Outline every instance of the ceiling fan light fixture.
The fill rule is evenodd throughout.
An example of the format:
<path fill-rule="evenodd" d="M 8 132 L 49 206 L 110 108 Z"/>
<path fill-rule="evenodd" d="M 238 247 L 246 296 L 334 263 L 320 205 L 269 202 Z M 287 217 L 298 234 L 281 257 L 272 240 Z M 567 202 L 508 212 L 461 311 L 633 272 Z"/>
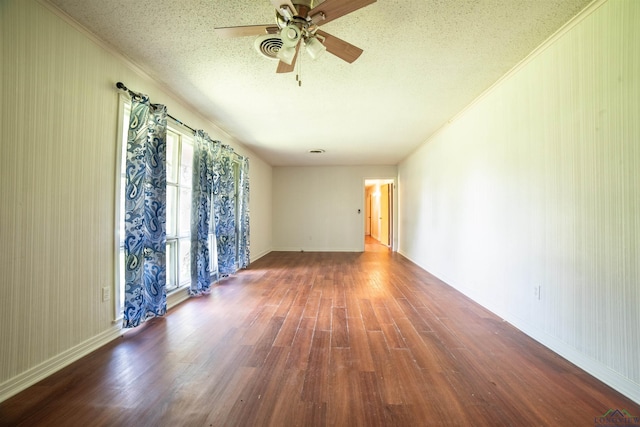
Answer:
<path fill-rule="evenodd" d="M 281 36 L 284 45 L 290 47 L 295 47 L 298 43 L 301 37 L 301 30 L 296 25 L 290 24 L 281 30 L 280 36 Z"/>
<path fill-rule="evenodd" d="M 308 53 L 314 60 L 321 56 L 326 50 L 326 48 L 323 43 L 322 43 L 315 37 L 309 37 L 305 42 L 305 46 Z"/>
<path fill-rule="evenodd" d="M 295 47 L 288 47 L 283 45 L 281 49 L 278 51 L 277 56 L 279 60 L 289 65 L 291 65 L 295 56 L 296 52 L 296 51 Z"/>

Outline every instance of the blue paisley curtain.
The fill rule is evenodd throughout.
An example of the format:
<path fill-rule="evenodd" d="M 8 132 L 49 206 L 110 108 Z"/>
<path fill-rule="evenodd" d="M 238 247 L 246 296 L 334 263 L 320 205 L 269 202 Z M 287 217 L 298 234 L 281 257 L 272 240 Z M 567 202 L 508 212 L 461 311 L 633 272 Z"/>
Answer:
<path fill-rule="evenodd" d="M 219 151 L 216 159 L 213 190 L 215 235 L 218 258 L 218 275 L 225 276 L 237 272 L 236 253 L 236 185 L 233 160 L 236 155 L 231 148 L 223 145 Z"/>
<path fill-rule="evenodd" d="M 126 160 L 125 233 L 124 249 L 125 253 L 125 294 L 123 327 L 127 328 L 134 327 L 150 318 L 164 315 L 166 311 L 166 124 L 167 116 L 166 107 L 162 105 L 150 105 L 148 96 L 133 96 L 128 134 Z"/>
<path fill-rule="evenodd" d="M 197 130 L 195 137 L 193 160 L 191 238 L 191 286 L 189 291 L 190 295 L 196 296 L 208 292 L 210 288 L 212 270 L 213 270 L 211 255 L 209 249 L 209 236 L 211 228 L 211 207 L 213 188 L 214 165 L 216 154 L 220 147 L 219 142 L 211 140 L 208 135 L 201 130 Z"/>
<path fill-rule="evenodd" d="M 249 249 L 249 238 L 250 234 L 249 223 L 249 159 L 243 156 L 240 160 L 241 161 L 240 176 L 240 197 L 241 201 L 240 206 L 240 217 L 239 237 L 240 241 L 238 243 L 239 251 L 239 268 L 247 268 L 249 265 L 250 254 Z"/>
<path fill-rule="evenodd" d="M 248 159 L 238 155 L 229 147 L 211 139 L 202 131 L 197 131 L 194 153 L 192 224 L 192 284 L 190 290 L 190 295 L 198 295 L 208 292 L 212 275 L 216 279 L 235 273 L 238 268 L 246 268 L 249 264 L 249 166 Z M 209 238 L 214 241 L 216 258 L 210 253 Z M 209 217 L 213 211 L 213 218 Z"/>

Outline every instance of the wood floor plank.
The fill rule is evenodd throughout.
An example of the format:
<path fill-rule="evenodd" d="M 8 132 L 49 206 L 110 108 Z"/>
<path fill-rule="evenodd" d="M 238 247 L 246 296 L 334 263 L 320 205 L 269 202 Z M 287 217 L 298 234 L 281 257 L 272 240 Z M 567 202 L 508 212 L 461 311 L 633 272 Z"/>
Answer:
<path fill-rule="evenodd" d="M 303 317 L 317 318 L 321 299 L 322 293 L 321 291 L 313 290 L 310 294 L 305 305 L 305 308 L 303 312 Z"/>
<path fill-rule="evenodd" d="M 345 290 L 348 283 L 352 282 L 351 276 L 345 276 L 341 281 L 337 282 L 334 290 L 333 303 L 333 307 L 341 307 L 346 308 L 347 304 L 346 303 L 346 294 Z"/>
<path fill-rule="evenodd" d="M 360 393 L 360 398 L 366 410 L 360 425 L 367 426 L 382 426 L 387 425 L 385 413 L 386 406 L 383 402 L 380 393 L 380 389 L 378 383 L 378 374 L 374 372 L 364 372 L 360 371 L 358 374 L 358 386 Z M 394 424 L 398 426 L 403 424 Z"/>
<path fill-rule="evenodd" d="M 331 346 L 343 348 L 344 347 L 350 347 L 349 341 L 348 326 L 348 322 L 346 314 L 346 309 L 343 307 L 332 307 L 332 325 Z"/>
<path fill-rule="evenodd" d="M 387 343 L 388 348 L 393 349 L 408 348 L 402 336 L 394 323 L 387 324 L 383 322 L 380 326 L 384 336 Z"/>
<path fill-rule="evenodd" d="M 284 317 L 272 317 L 267 323 L 266 327 L 262 330 L 264 331 L 253 347 L 253 351 L 247 363 L 247 366 L 252 366 L 259 367 L 263 364 L 272 350 L 274 342 L 279 333 L 284 321 Z"/>
<path fill-rule="evenodd" d="M 378 383 L 381 397 L 384 403 L 390 405 L 400 405 L 404 403 L 403 395 L 404 390 L 401 384 L 401 380 L 398 376 L 383 334 L 381 331 L 368 331 L 369 344 L 372 352 L 375 356 L 373 360 L 376 372 L 379 374 Z"/>
<path fill-rule="evenodd" d="M 312 286 L 304 284 L 304 278 L 300 278 L 297 282 L 298 282 L 297 287 L 297 293 L 293 303 L 294 306 L 305 306 L 308 300 L 308 298 L 312 288 Z"/>
<path fill-rule="evenodd" d="M 307 369 L 315 327 L 316 320 L 315 318 L 303 317 L 300 321 L 298 329 L 292 343 L 286 366 L 288 370 L 292 368 L 303 370 Z"/>
<path fill-rule="evenodd" d="M 370 300 L 368 299 L 360 299 L 359 302 L 360 311 L 362 314 L 362 319 L 364 323 L 366 331 L 381 331 L 381 328 Z"/>
<path fill-rule="evenodd" d="M 442 365 L 438 364 L 439 359 L 434 352 L 438 349 L 427 345 L 420 334 L 416 331 L 414 326 L 410 319 L 402 318 L 396 320 L 396 324 L 400 333 L 402 336 L 406 345 L 411 351 L 417 364 L 423 369 L 435 369 L 440 370 L 445 368 Z M 445 361 L 450 363 L 450 358 Z"/>
<path fill-rule="evenodd" d="M 297 296 L 297 289 L 293 288 L 289 288 L 286 292 L 279 304 L 278 307 L 274 313 L 274 317 L 286 317 L 288 312 Z"/>
<path fill-rule="evenodd" d="M 387 307 L 386 303 L 386 298 L 378 297 L 370 299 L 370 301 L 376 317 L 380 324 L 393 324 L 393 318 Z"/>
<path fill-rule="evenodd" d="M 257 370 L 252 380 L 244 383 L 244 387 L 230 409 L 228 414 L 225 418 L 228 425 L 244 426 L 249 425 L 264 425 L 266 416 L 262 410 L 262 419 L 260 419 L 261 409 L 265 406 L 271 408 L 274 402 L 275 393 L 281 381 L 284 371 L 284 367 L 288 353 L 288 349 L 281 347 L 274 347 L 265 363 L 265 369 Z"/>
<path fill-rule="evenodd" d="M 302 400 L 318 403 L 327 403 L 328 399 L 328 387 L 330 352 L 330 331 L 315 330 L 310 351 L 308 364 L 312 369 L 307 368 L 302 393 Z"/>
<path fill-rule="evenodd" d="M 594 419 L 610 409 L 621 409 L 640 416 L 640 406 L 560 357 L 401 256 L 380 247 L 372 252 L 354 253 L 273 252 L 259 259 L 249 268 L 222 280 L 209 295 L 185 301 L 162 318 L 153 319 L 0 404 L 0 426 L 97 425 L 188 426 L 499 426 L 594 425 Z"/>
<path fill-rule="evenodd" d="M 348 331 L 350 345 L 352 350 L 351 355 L 353 359 L 354 368 L 360 372 L 373 372 L 375 369 L 373 361 L 374 355 L 370 348 L 367 333 L 363 324 L 362 319 L 356 318 L 350 318 Z"/>
<path fill-rule="evenodd" d="M 304 307 L 297 305 L 292 305 L 282 325 L 276 338 L 273 343 L 274 346 L 283 346 L 287 347 L 291 346 L 299 327 Z"/>
<path fill-rule="evenodd" d="M 243 335 L 242 340 L 242 345 L 255 345 L 262 335 L 263 333 L 262 328 L 270 322 L 277 308 L 275 305 L 264 305 L 257 316 L 247 324 L 247 322 L 243 323 L 241 330 Z"/>
<path fill-rule="evenodd" d="M 413 325 L 417 331 L 431 331 L 433 330 L 429 324 L 424 320 L 416 310 L 412 304 L 405 298 L 396 299 L 396 300 L 403 310 L 406 316 Z"/>
<path fill-rule="evenodd" d="M 332 307 L 333 303 L 331 298 L 326 298 L 323 296 L 320 301 L 318 312 L 316 325 L 316 329 L 320 331 L 331 331 L 332 327 Z"/>
<path fill-rule="evenodd" d="M 345 306 L 347 310 L 347 316 L 350 318 L 362 318 L 362 316 L 359 305 L 359 295 L 353 286 L 356 286 L 354 285 L 346 287 L 345 298 Z"/>
<path fill-rule="evenodd" d="M 390 350 L 392 361 L 404 390 L 404 403 L 410 408 L 410 412 L 413 416 L 423 420 L 439 420 L 446 419 L 449 415 L 446 411 L 446 407 L 441 405 L 441 403 L 438 399 L 438 392 L 435 388 L 435 384 L 429 382 L 424 379 L 422 371 L 415 361 L 411 352 L 406 349 Z M 415 381 L 416 377 L 423 381 Z"/>
<path fill-rule="evenodd" d="M 364 418 L 365 410 L 366 410 L 360 397 L 359 380 L 358 372 L 353 367 L 351 352 L 349 348 L 332 347 L 331 351 L 329 375 L 329 398 L 327 416 L 327 422 L 331 425 L 337 425 L 354 426 L 359 424 Z"/>

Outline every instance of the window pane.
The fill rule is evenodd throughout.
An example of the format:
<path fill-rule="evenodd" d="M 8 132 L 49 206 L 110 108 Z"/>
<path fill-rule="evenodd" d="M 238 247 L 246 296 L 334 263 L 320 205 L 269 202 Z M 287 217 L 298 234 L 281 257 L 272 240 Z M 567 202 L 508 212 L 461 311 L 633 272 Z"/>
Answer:
<path fill-rule="evenodd" d="M 176 220 L 177 198 L 177 187 L 168 184 L 167 189 L 167 197 L 166 220 L 166 230 L 167 236 L 176 236 Z"/>
<path fill-rule="evenodd" d="M 212 200 L 210 207 L 210 215 L 209 228 L 208 233 L 214 235 L 215 233 L 215 227 L 214 216 L 215 218 L 214 211 L 215 213 L 214 204 Z"/>
<path fill-rule="evenodd" d="M 190 251 L 191 247 L 191 243 L 189 238 L 179 240 L 180 253 L 179 278 L 179 282 L 181 285 L 189 283 L 191 278 L 191 255 Z"/>
<path fill-rule="evenodd" d="M 192 174 L 193 152 L 193 147 L 190 140 L 186 138 L 183 138 L 182 145 L 181 161 L 180 174 L 181 174 L 180 179 L 181 180 L 180 185 L 183 186 L 191 187 L 192 183 Z"/>
<path fill-rule="evenodd" d="M 208 239 L 208 243 L 210 259 L 210 271 L 213 276 L 217 273 L 217 249 L 216 240 L 214 234 L 209 234 Z"/>
<path fill-rule="evenodd" d="M 167 290 L 169 290 L 177 288 L 176 260 L 177 256 L 176 245 L 176 241 L 172 240 L 167 242 L 166 249 L 166 268 L 167 266 L 166 284 Z"/>
<path fill-rule="evenodd" d="M 173 183 L 177 183 L 178 163 L 179 136 L 171 131 L 167 131 L 166 144 L 166 171 L 167 181 Z"/>
<path fill-rule="evenodd" d="M 178 232 L 179 236 L 189 236 L 191 228 L 191 188 L 180 188 L 180 205 L 178 217 Z"/>

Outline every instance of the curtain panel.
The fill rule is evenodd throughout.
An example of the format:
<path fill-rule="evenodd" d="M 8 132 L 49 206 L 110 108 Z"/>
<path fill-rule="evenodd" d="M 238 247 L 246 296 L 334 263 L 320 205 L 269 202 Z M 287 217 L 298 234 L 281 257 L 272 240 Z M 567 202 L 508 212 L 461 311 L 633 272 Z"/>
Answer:
<path fill-rule="evenodd" d="M 190 295 L 199 295 L 209 291 L 212 275 L 215 280 L 235 273 L 238 268 L 246 268 L 249 264 L 249 163 L 247 158 L 237 155 L 232 148 L 210 139 L 207 134 L 199 130 L 196 134 L 194 153 L 192 224 L 192 280 Z"/>
<path fill-rule="evenodd" d="M 189 292 L 193 297 L 209 292 L 211 281 L 211 274 L 218 271 L 213 271 L 212 258 L 209 247 L 209 237 L 212 229 L 211 218 L 215 160 L 221 144 L 217 141 L 212 141 L 204 131 L 197 130 L 195 136 L 193 163 L 191 225 L 191 286 Z"/>
<path fill-rule="evenodd" d="M 124 242 L 125 260 L 125 294 L 123 327 L 128 328 L 134 327 L 150 318 L 164 315 L 166 311 L 166 133 L 167 113 L 165 105 L 151 105 L 147 96 L 133 96 L 127 140 L 125 199 L 125 238 Z"/>
<path fill-rule="evenodd" d="M 239 216 L 240 220 L 239 235 L 240 240 L 238 245 L 239 259 L 238 268 L 248 268 L 250 261 L 250 248 L 249 199 L 249 159 L 245 157 L 241 157 L 240 182 L 240 212 Z"/>
<path fill-rule="evenodd" d="M 215 165 L 214 183 L 213 187 L 214 215 L 216 245 L 218 257 L 218 274 L 221 276 L 226 276 L 237 272 L 236 253 L 236 184 L 233 161 L 235 154 L 231 148 L 223 145 L 218 153 Z"/>

